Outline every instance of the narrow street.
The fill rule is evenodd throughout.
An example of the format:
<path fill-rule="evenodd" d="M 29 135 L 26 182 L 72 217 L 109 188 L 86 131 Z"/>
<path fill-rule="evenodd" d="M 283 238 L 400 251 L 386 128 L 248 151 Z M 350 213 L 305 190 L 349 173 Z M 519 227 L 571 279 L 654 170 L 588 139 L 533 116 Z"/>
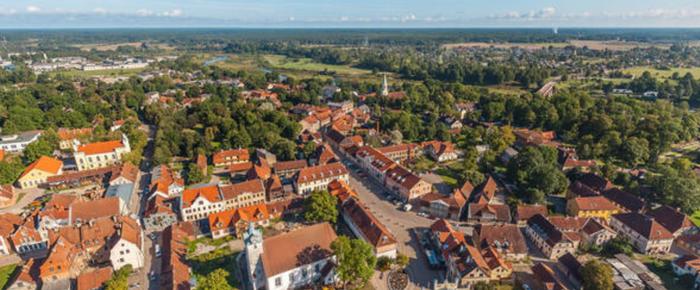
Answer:
<path fill-rule="evenodd" d="M 143 193 L 147 191 L 150 180 L 150 169 L 155 146 L 154 142 L 156 131 L 156 126 L 144 124 L 140 127 L 147 133 L 148 139 L 146 147 L 144 148 L 143 157 L 139 166 L 139 179 L 136 188 L 138 208 L 135 212 L 141 217 L 146 209 L 147 195 Z M 159 273 L 161 264 L 159 259 L 155 257 L 154 246 L 154 241 L 149 238 L 150 233 L 143 229 L 143 242 L 144 266 L 141 270 L 137 272 L 137 278 L 130 277 L 130 285 L 134 285 L 134 283 L 140 283 L 139 289 L 159 289 L 159 282 L 156 278 L 153 281 L 149 280 L 149 272 Z M 160 243 L 160 234 L 155 241 Z M 143 286 L 148 285 L 148 287 Z"/>

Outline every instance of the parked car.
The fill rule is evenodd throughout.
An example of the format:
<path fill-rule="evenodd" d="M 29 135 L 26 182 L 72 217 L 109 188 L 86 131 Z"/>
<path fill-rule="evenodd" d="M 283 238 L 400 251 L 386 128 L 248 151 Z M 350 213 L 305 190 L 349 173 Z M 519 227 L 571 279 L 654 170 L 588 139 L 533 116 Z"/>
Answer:
<path fill-rule="evenodd" d="M 155 255 L 156 257 L 160 257 L 162 254 L 160 245 L 156 244 L 155 247 Z"/>
<path fill-rule="evenodd" d="M 412 207 L 412 205 L 407 203 L 403 205 L 402 209 L 407 212 L 411 211 Z"/>

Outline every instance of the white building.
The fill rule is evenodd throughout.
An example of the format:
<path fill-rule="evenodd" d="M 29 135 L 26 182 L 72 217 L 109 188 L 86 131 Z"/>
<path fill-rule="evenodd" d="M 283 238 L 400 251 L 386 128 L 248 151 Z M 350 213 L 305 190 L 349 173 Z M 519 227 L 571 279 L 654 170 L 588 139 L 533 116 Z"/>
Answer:
<path fill-rule="evenodd" d="M 136 221 L 130 218 L 124 217 L 122 221 L 119 234 L 114 239 L 110 251 L 110 261 L 114 270 L 118 270 L 129 263 L 134 269 L 142 268 L 144 264 L 143 245 L 143 237 L 140 226 L 138 225 Z"/>
<path fill-rule="evenodd" d="M 252 289 L 266 289 L 271 290 L 294 289 L 306 286 L 316 286 L 332 284 L 335 280 L 334 257 L 330 248 L 331 243 L 338 238 L 330 223 L 321 223 L 271 237 L 263 240 L 262 233 L 253 226 L 248 227 L 248 232 L 244 235 L 246 262 L 246 272 L 250 278 Z"/>
<path fill-rule="evenodd" d="M 121 140 L 107 141 L 91 143 L 74 147 L 74 159 L 79 171 L 101 168 L 110 166 L 120 162 L 123 156 L 131 151 L 128 138 L 123 133 Z"/>
<path fill-rule="evenodd" d="M 349 177 L 347 169 L 340 163 L 331 163 L 329 164 L 303 168 L 299 172 L 295 184 L 296 192 L 299 194 L 308 194 L 314 191 L 323 190 L 327 188 L 328 184 L 335 180 L 339 180 L 349 183 Z"/>
<path fill-rule="evenodd" d="M 18 152 L 22 152 L 26 147 L 28 145 L 38 140 L 38 139 L 42 133 L 41 131 L 28 131 L 17 134 L 11 135 L 0 136 L 0 148 L 6 152 L 12 152 L 10 153 Z"/>

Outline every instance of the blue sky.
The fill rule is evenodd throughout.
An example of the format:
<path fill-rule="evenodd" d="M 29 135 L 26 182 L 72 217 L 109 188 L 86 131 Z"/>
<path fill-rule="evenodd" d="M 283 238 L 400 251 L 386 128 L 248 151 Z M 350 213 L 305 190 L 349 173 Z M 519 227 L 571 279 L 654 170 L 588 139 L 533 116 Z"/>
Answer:
<path fill-rule="evenodd" d="M 557 1 L 537 0 L 306 0 L 184 0 L 176 1 L 154 0 L 2 0 L 0 4 L 0 28 L 61 27 L 553 27 L 700 27 L 700 0 L 561 0 Z"/>

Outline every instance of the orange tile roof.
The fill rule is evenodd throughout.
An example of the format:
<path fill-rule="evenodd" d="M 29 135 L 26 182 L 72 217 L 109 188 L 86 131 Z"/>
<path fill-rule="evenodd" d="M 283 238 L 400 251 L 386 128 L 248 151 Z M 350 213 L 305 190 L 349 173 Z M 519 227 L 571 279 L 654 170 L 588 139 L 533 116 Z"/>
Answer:
<path fill-rule="evenodd" d="M 58 129 L 57 134 L 60 140 L 70 140 L 91 135 L 93 131 L 93 128 L 89 127 L 85 128 L 75 128 L 77 129 L 60 128 Z"/>
<path fill-rule="evenodd" d="M 108 267 L 104 267 L 90 272 L 81 273 L 77 278 L 77 290 L 86 290 L 97 289 L 101 287 L 105 282 L 111 278 L 112 274 L 112 270 Z"/>
<path fill-rule="evenodd" d="M 250 157 L 248 149 L 232 149 L 230 150 L 223 150 L 216 153 L 212 156 L 212 160 L 214 165 L 225 163 L 229 161 L 248 161 Z"/>
<path fill-rule="evenodd" d="M 191 206 L 191 203 L 196 199 L 201 196 L 211 202 L 217 202 L 221 200 L 221 197 L 219 193 L 219 188 L 215 185 L 209 185 L 201 187 L 188 189 L 184 190 L 181 197 L 182 201 L 183 208 Z"/>
<path fill-rule="evenodd" d="M 619 210 L 618 207 L 613 204 L 610 200 L 605 197 L 601 196 L 592 196 L 588 197 L 578 197 L 573 199 L 572 202 L 577 205 L 577 209 L 584 211 L 612 211 Z"/>
<path fill-rule="evenodd" d="M 79 201 L 72 203 L 70 207 L 71 223 L 79 219 L 83 221 L 105 217 L 118 216 L 120 212 L 119 203 L 119 197 L 107 197 L 109 198 L 104 198 L 87 201 Z"/>
<path fill-rule="evenodd" d="M 125 147 L 121 140 L 114 140 L 112 141 L 107 141 L 91 143 L 79 146 L 77 150 L 79 152 L 85 153 L 87 155 L 103 154 L 106 153 L 114 152 L 116 148 Z"/>
<path fill-rule="evenodd" d="M 40 158 L 29 165 L 24 171 L 21 175 L 20 178 L 26 175 L 35 169 L 54 174 L 58 174 L 59 170 L 64 166 L 62 161 L 51 157 L 45 156 L 41 156 Z"/>
<path fill-rule="evenodd" d="M 5 152 L 3 149 L 0 149 L 0 161 L 4 160 Z"/>

